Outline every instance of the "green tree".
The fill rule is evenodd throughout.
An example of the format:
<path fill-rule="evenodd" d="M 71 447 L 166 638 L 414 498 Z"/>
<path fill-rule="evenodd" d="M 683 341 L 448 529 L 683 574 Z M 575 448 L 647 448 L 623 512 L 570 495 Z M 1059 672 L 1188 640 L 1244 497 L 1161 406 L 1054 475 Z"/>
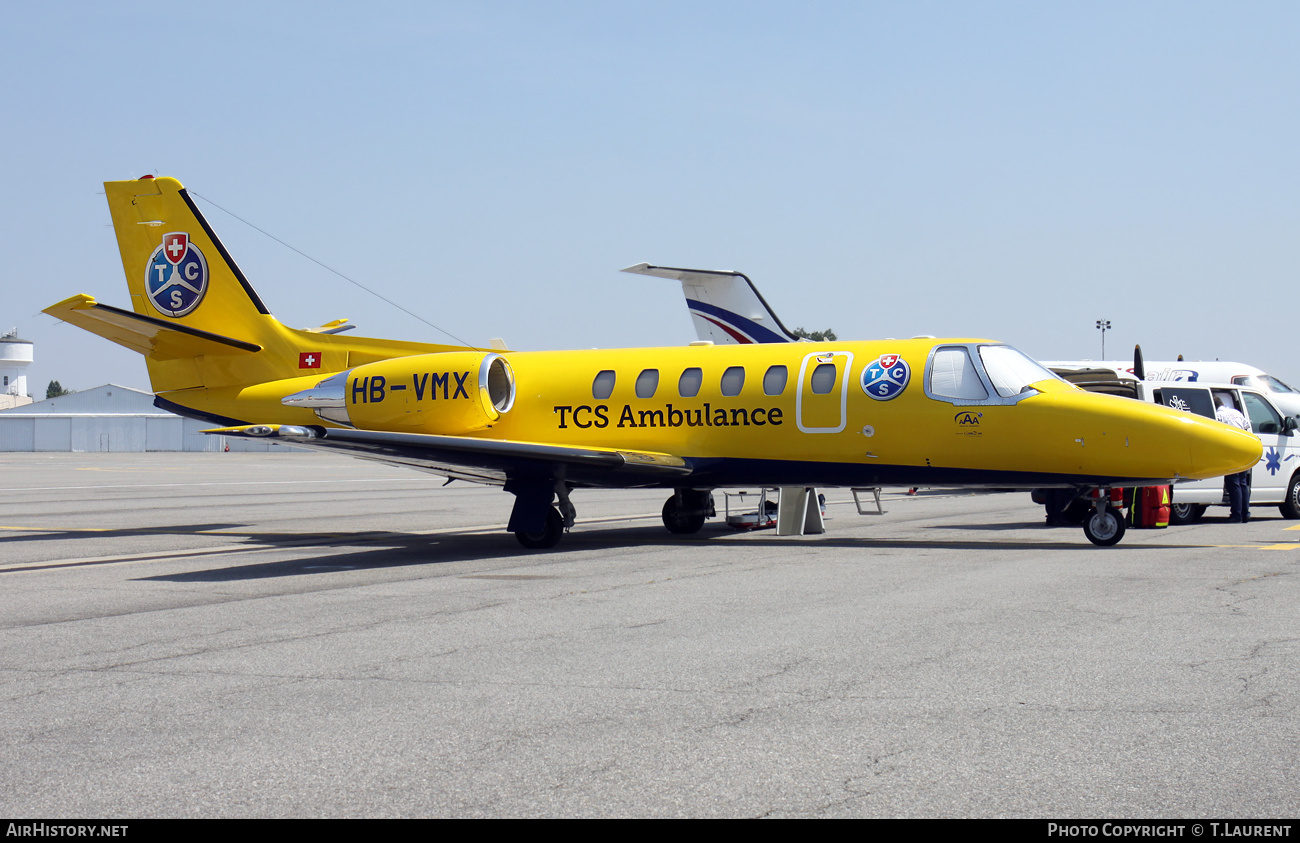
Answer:
<path fill-rule="evenodd" d="M 46 399 L 49 399 L 71 394 L 74 391 L 64 389 L 57 380 L 52 380 L 47 387 L 46 394 Z"/>
<path fill-rule="evenodd" d="M 815 342 L 828 341 L 836 341 L 837 337 L 833 330 L 829 328 L 823 331 L 817 331 L 809 332 L 800 326 L 792 331 L 795 336 L 802 339 L 808 339 Z"/>

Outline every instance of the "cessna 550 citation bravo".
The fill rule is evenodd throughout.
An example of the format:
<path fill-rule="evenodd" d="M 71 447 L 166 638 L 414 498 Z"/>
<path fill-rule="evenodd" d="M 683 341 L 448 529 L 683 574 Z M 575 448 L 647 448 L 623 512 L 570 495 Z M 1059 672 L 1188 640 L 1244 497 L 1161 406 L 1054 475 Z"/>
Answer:
<path fill-rule="evenodd" d="M 1219 476 L 1248 469 L 1260 458 L 1260 440 L 1243 431 L 1169 408 L 1080 391 L 1009 346 L 978 339 L 934 339 L 539 352 L 513 352 L 366 338 L 288 328 L 273 318 L 178 180 L 148 177 L 105 184 L 133 307 L 127 311 L 78 294 L 44 311 L 145 355 L 157 407 L 221 425 L 210 433 L 262 438 L 415 468 L 448 477 L 501 486 L 516 497 L 508 527 L 527 548 L 553 547 L 576 518 L 569 492 L 579 487 L 656 487 L 674 490 L 663 510 L 664 524 L 674 533 L 697 532 L 712 513 L 712 489 L 744 485 L 829 486 L 1098 487 L 1148 485 Z M 1124 524 L 1102 494 L 1084 532 L 1097 544 L 1114 544 Z"/>

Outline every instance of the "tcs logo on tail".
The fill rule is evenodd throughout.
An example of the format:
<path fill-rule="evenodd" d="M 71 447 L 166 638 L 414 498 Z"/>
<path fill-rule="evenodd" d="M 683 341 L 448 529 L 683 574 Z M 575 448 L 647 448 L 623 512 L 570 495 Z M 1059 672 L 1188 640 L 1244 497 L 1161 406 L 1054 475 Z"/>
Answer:
<path fill-rule="evenodd" d="M 145 285 L 147 295 L 154 307 L 167 316 L 180 317 L 192 312 L 201 301 L 208 287 L 209 273 L 205 257 L 195 244 L 190 242 L 188 232 L 172 232 L 164 235 L 161 243 L 151 255 L 147 263 Z"/>

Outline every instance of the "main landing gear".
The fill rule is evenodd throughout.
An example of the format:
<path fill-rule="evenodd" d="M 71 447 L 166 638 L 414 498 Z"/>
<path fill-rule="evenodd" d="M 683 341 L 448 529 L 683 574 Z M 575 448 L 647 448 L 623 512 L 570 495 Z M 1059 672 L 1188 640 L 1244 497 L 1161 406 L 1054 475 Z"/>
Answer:
<path fill-rule="evenodd" d="M 515 494 L 515 502 L 507 529 L 515 534 L 517 541 L 529 550 L 542 550 L 555 547 L 575 522 L 576 511 L 570 499 L 570 487 L 562 480 L 534 478 L 512 478 L 505 485 L 505 491 Z M 676 489 L 663 507 L 662 516 L 665 527 L 674 534 L 692 534 L 700 531 L 707 518 L 716 516 L 711 490 Z"/>
<path fill-rule="evenodd" d="M 518 530 L 514 532 L 519 543 L 524 547 L 530 549 L 548 549 L 556 546 L 562 537 L 564 530 L 563 520 L 558 511 L 553 507 L 549 507 L 542 530 L 535 532 L 527 530 Z"/>
<path fill-rule="evenodd" d="M 707 490 L 676 489 L 673 496 L 667 500 L 662 510 L 662 519 L 665 526 L 672 534 L 692 534 L 698 532 L 708 518 L 716 515 L 711 492 Z"/>
<path fill-rule="evenodd" d="M 522 479 L 510 479 L 505 485 L 505 490 L 516 495 L 515 502 L 507 529 L 515 534 L 516 538 L 523 547 L 530 549 L 548 549 L 557 545 L 567 529 L 571 528 L 575 521 L 576 511 L 569 497 L 569 485 L 562 480 Z M 551 504 L 558 497 L 558 506 Z"/>

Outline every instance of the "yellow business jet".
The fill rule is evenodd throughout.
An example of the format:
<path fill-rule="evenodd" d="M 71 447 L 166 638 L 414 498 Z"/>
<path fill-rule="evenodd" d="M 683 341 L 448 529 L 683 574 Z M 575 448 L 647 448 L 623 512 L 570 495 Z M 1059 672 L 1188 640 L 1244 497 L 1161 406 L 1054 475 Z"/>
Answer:
<path fill-rule="evenodd" d="M 157 407 L 221 425 L 210 433 L 261 438 L 402 465 L 454 478 L 502 486 L 516 497 L 508 528 L 526 548 L 554 547 L 576 516 L 569 492 L 577 487 L 656 487 L 674 490 L 663 510 L 664 524 L 674 533 L 695 533 L 712 513 L 712 489 L 751 485 L 820 486 L 1102 487 L 1160 484 L 1244 471 L 1260 459 L 1260 441 L 1243 431 L 1191 414 L 1078 390 L 1008 345 L 977 339 L 934 339 L 539 352 L 517 352 L 344 336 L 332 324 L 313 331 L 291 329 L 276 321 L 177 180 L 149 177 L 105 184 L 131 298 L 131 309 L 113 307 L 79 294 L 44 311 L 145 355 Z M 1102 494 L 1084 530 L 1095 544 L 1114 544 L 1125 524 Z"/>

